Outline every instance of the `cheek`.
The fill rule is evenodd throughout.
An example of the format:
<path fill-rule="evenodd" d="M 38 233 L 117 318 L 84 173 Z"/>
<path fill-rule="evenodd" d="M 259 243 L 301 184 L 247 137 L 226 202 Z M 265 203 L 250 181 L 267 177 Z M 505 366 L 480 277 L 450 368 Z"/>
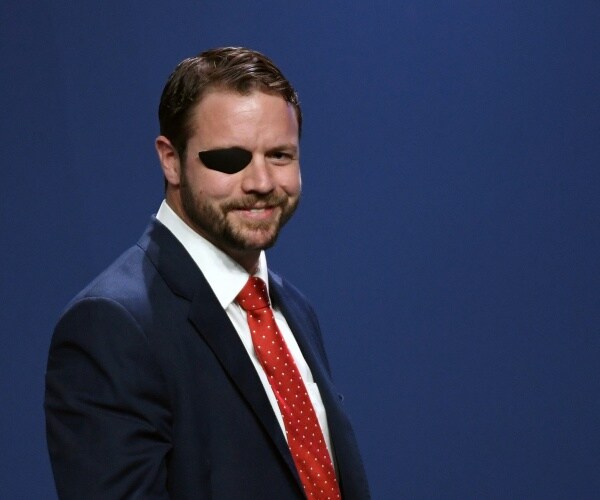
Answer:
<path fill-rule="evenodd" d="M 193 178 L 194 188 L 196 193 L 206 198 L 219 199 L 224 199 L 230 197 L 235 191 L 235 181 L 234 176 L 215 171 L 203 169 Z"/>
<path fill-rule="evenodd" d="M 301 176 L 299 168 L 292 170 L 283 174 L 279 180 L 279 184 L 286 193 L 291 196 L 298 195 L 301 190 Z"/>

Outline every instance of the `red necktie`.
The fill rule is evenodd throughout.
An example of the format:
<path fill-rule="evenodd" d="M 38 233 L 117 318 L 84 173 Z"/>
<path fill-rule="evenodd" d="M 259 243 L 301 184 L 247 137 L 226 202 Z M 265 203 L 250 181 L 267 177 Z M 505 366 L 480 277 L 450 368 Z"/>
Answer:
<path fill-rule="evenodd" d="M 341 497 L 331 458 L 328 451 L 323 434 L 300 373 L 276 324 L 265 284 L 260 278 L 251 277 L 237 297 L 237 301 L 246 312 L 255 351 L 276 397 L 283 419 L 286 430 L 288 445 L 308 499 L 340 499 Z"/>

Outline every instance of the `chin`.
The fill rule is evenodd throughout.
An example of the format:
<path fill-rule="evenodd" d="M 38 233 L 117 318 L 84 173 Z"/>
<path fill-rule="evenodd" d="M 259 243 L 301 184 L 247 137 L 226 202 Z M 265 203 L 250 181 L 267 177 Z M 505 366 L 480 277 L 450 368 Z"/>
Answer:
<path fill-rule="evenodd" d="M 274 231 L 267 234 L 257 235 L 242 237 L 244 235 L 239 239 L 240 245 L 245 250 L 263 250 L 267 249 L 271 247 L 275 244 L 278 235 L 278 231 Z"/>

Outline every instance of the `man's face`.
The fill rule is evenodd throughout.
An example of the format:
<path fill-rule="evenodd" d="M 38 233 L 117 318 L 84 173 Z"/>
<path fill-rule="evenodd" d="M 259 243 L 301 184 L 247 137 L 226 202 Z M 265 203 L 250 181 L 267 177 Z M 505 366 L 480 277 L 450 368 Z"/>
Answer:
<path fill-rule="evenodd" d="M 192 114 L 191 123 L 193 132 L 187 143 L 186 156 L 181 162 L 179 190 L 180 216 L 200 234 L 241 263 L 256 257 L 260 251 L 273 245 L 281 228 L 293 213 L 298 203 L 301 189 L 298 126 L 295 110 L 281 97 L 256 91 L 248 95 L 214 90 L 204 96 Z M 231 174 L 208 168 L 199 159 L 198 152 L 232 147 L 240 147 L 252 153 L 250 163 L 239 172 Z"/>

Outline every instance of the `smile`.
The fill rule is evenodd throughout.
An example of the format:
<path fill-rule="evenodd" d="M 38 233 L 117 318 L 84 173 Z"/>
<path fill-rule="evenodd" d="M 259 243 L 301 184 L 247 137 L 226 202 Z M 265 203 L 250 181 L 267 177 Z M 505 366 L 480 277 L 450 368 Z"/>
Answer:
<path fill-rule="evenodd" d="M 255 207 L 239 208 L 232 211 L 243 217 L 254 219 L 268 219 L 272 217 L 277 207 L 278 206 L 267 206 L 263 207 Z"/>

